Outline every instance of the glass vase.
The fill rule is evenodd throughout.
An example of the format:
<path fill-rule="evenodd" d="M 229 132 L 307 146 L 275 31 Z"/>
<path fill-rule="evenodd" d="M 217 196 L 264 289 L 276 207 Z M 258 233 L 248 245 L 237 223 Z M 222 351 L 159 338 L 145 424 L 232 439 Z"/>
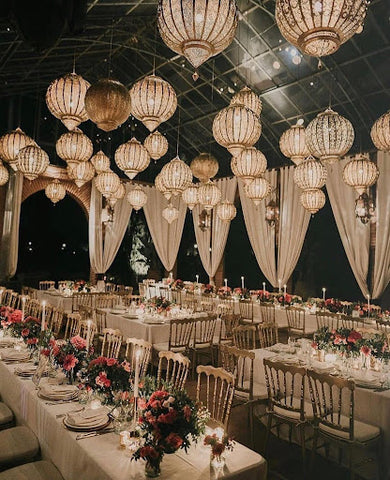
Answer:
<path fill-rule="evenodd" d="M 149 478 L 155 478 L 160 476 L 161 472 L 161 463 L 162 457 L 158 457 L 158 458 L 151 460 L 147 460 L 145 464 L 145 476 Z"/>
<path fill-rule="evenodd" d="M 225 461 L 225 456 L 222 454 L 215 454 L 212 452 L 211 451 L 210 458 L 210 465 L 216 470 L 221 470 L 224 468 L 226 460 Z"/>

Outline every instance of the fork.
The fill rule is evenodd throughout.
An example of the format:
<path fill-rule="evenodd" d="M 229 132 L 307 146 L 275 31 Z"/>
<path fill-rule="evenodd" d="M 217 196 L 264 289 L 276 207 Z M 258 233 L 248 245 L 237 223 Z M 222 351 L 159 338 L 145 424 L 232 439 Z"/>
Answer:
<path fill-rule="evenodd" d="M 103 435 L 108 433 L 112 433 L 114 430 L 113 428 L 110 428 L 99 431 L 93 431 L 86 433 L 82 433 L 77 435 L 76 438 L 77 441 L 80 440 L 97 436 Z"/>

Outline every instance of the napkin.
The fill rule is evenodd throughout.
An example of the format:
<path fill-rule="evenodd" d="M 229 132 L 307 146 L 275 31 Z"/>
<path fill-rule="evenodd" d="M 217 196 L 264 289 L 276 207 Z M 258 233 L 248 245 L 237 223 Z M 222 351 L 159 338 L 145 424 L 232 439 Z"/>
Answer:
<path fill-rule="evenodd" d="M 27 364 L 25 365 L 17 366 L 14 371 L 15 374 L 23 376 L 26 375 L 34 375 L 36 371 L 36 365 L 31 364 Z"/>
<path fill-rule="evenodd" d="M 9 338 L 5 339 L 4 338 L 0 340 L 0 348 L 4 348 L 12 346 L 14 344 L 14 340 Z"/>
<path fill-rule="evenodd" d="M 71 426 L 78 427 L 97 427 L 105 424 L 108 422 L 108 418 L 107 414 L 108 412 L 106 407 L 102 407 L 97 409 L 87 409 L 80 412 L 68 413 L 66 419 L 66 423 Z"/>
<path fill-rule="evenodd" d="M 27 351 L 23 351 L 12 349 L 6 349 L 8 350 L 4 350 L 1 354 L 1 359 L 4 361 L 8 361 L 19 362 L 30 359 L 30 353 Z"/>
<path fill-rule="evenodd" d="M 77 395 L 79 390 L 78 390 L 77 386 L 71 385 L 56 385 L 45 383 L 40 387 L 40 394 L 46 398 L 53 400 L 69 400 L 75 398 Z"/>

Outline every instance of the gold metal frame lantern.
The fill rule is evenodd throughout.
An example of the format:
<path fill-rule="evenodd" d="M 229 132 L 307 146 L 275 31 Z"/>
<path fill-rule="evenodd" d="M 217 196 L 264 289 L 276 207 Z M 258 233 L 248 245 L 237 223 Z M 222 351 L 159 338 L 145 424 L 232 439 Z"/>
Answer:
<path fill-rule="evenodd" d="M 200 153 L 191 161 L 190 166 L 193 175 L 197 178 L 202 182 L 207 182 L 217 174 L 219 169 L 219 164 L 216 158 L 212 155 L 208 153 Z"/>
<path fill-rule="evenodd" d="M 118 188 L 118 189 L 108 197 L 108 204 L 113 208 L 118 200 L 124 198 L 126 191 L 124 184 L 121 181 Z"/>
<path fill-rule="evenodd" d="M 17 159 L 17 168 L 28 180 L 33 180 L 45 172 L 50 163 L 48 154 L 38 146 L 34 145 L 30 145 L 20 150 Z"/>
<path fill-rule="evenodd" d="M 85 162 L 81 162 L 69 168 L 68 174 L 71 179 L 74 180 L 75 184 L 80 188 L 86 183 L 93 179 L 95 173 L 95 169 L 90 161 Z"/>
<path fill-rule="evenodd" d="M 117 191 L 120 186 L 120 179 L 118 175 L 111 171 L 107 172 L 103 172 L 95 177 L 95 185 L 97 189 L 104 197 L 108 198 Z"/>
<path fill-rule="evenodd" d="M 167 189 L 163 181 L 163 179 L 160 172 L 156 177 L 155 180 L 155 185 L 156 189 L 162 193 L 167 200 L 171 200 L 170 199 L 172 195 L 171 192 Z"/>
<path fill-rule="evenodd" d="M 27 146 L 32 145 L 36 145 L 35 141 L 21 130 L 20 128 L 16 128 L 16 129 L 0 137 L 0 158 L 5 162 L 10 164 L 11 168 L 15 171 L 17 170 L 17 157 L 21 149 Z"/>
<path fill-rule="evenodd" d="M 75 129 L 60 136 L 56 143 L 56 151 L 58 156 L 63 160 L 70 164 L 89 161 L 93 153 L 93 145 L 90 139 L 79 129 L 75 127 Z"/>
<path fill-rule="evenodd" d="M 317 160 L 310 155 L 307 159 L 294 168 L 294 181 L 297 186 L 303 190 L 308 189 L 318 189 L 324 186 L 326 181 L 327 175 L 327 169 Z"/>
<path fill-rule="evenodd" d="M 118 147 L 115 153 L 115 161 L 118 167 L 123 170 L 128 177 L 132 179 L 139 173 L 146 169 L 150 163 L 150 158 L 147 150 L 135 137 Z"/>
<path fill-rule="evenodd" d="M 326 199 L 324 192 L 320 189 L 310 189 L 302 191 L 300 199 L 302 206 L 312 214 L 317 213 L 320 209 L 324 207 Z"/>
<path fill-rule="evenodd" d="M 230 105 L 243 105 L 250 109 L 258 118 L 261 114 L 262 108 L 262 103 L 260 97 L 247 86 L 244 86 L 240 91 L 233 95 Z"/>
<path fill-rule="evenodd" d="M 299 165 L 310 153 L 309 149 L 306 143 L 306 138 L 305 127 L 301 124 L 297 124 L 292 126 L 282 134 L 279 142 L 279 146 L 282 154 L 291 159 L 291 161 L 297 165 Z"/>
<path fill-rule="evenodd" d="M 47 185 L 45 189 L 45 195 L 51 200 L 53 204 L 55 204 L 62 200 L 65 196 L 66 194 L 66 190 L 64 186 L 58 179 L 55 179 Z"/>
<path fill-rule="evenodd" d="M 145 139 L 144 146 L 153 160 L 157 160 L 164 156 L 167 152 L 169 147 L 168 141 L 167 141 L 166 137 L 159 132 L 155 131 L 149 134 Z"/>
<path fill-rule="evenodd" d="M 377 180 L 379 175 L 379 170 L 376 164 L 370 160 L 369 156 L 365 154 L 358 154 L 344 166 L 343 173 L 343 179 L 345 183 L 356 190 L 359 195 L 361 195 L 366 192 L 368 188 L 374 184 Z"/>
<path fill-rule="evenodd" d="M 193 178 L 191 170 L 189 166 L 178 157 L 176 157 L 173 159 L 163 167 L 160 173 L 165 187 L 171 194 L 176 196 L 182 193 L 191 183 Z"/>
<path fill-rule="evenodd" d="M 234 219 L 236 216 L 237 211 L 235 205 L 231 202 L 227 200 L 225 200 L 221 202 L 216 206 L 216 214 L 220 220 L 224 222 L 228 222 Z"/>
<path fill-rule="evenodd" d="M 262 152 L 258 150 L 254 147 L 249 147 L 242 150 L 237 156 L 232 158 L 231 163 L 231 168 L 235 176 L 243 179 L 246 184 L 255 178 L 263 175 L 266 170 L 267 166 L 267 162 L 266 158 Z"/>
<path fill-rule="evenodd" d="M 203 206 L 206 211 L 212 210 L 221 200 L 222 196 L 222 192 L 221 191 L 216 184 L 211 181 L 199 185 L 198 192 L 198 200 L 199 204 Z"/>
<path fill-rule="evenodd" d="M 195 206 L 198 202 L 199 201 L 198 194 L 198 185 L 196 184 L 191 184 L 190 186 L 185 189 L 182 193 L 182 197 L 183 201 L 187 204 L 188 208 L 192 211 Z"/>
<path fill-rule="evenodd" d="M 262 177 L 258 177 L 251 181 L 246 187 L 245 192 L 249 198 L 253 201 L 255 205 L 259 205 L 261 200 L 268 196 L 271 192 L 272 188 L 270 184 L 267 180 Z"/>
<path fill-rule="evenodd" d="M 376 120 L 372 127 L 371 132 L 371 138 L 373 142 L 377 149 L 386 152 L 390 151 L 390 110 L 384 114 Z"/>
<path fill-rule="evenodd" d="M 170 224 L 172 224 L 178 218 L 179 214 L 178 208 L 174 207 L 170 202 L 167 207 L 163 209 L 162 214 L 163 218 Z"/>
<path fill-rule="evenodd" d="M 148 199 L 147 195 L 141 186 L 137 185 L 128 193 L 127 198 L 128 201 L 136 211 L 140 210 L 147 203 L 147 199 Z"/>
<path fill-rule="evenodd" d="M 98 175 L 99 174 L 103 172 L 111 170 L 110 169 L 110 160 L 108 156 L 104 154 L 105 153 L 101 150 L 98 152 L 90 158 L 90 160 L 96 171 Z"/>

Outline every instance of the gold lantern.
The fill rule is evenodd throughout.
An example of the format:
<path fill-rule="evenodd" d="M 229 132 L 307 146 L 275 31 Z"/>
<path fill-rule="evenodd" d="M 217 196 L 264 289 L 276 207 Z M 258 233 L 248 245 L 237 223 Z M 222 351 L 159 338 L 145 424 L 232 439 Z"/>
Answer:
<path fill-rule="evenodd" d="M 224 222 L 228 222 L 232 220 L 236 217 L 236 212 L 237 214 L 236 208 L 233 203 L 227 200 L 224 200 L 217 205 L 216 209 L 216 213 L 219 219 L 223 221 Z"/>
<path fill-rule="evenodd" d="M 199 185 L 198 192 L 198 200 L 199 204 L 203 206 L 206 211 L 211 210 L 221 201 L 222 194 L 220 189 L 211 181 Z"/>
<path fill-rule="evenodd" d="M 368 155 L 364 154 L 359 154 L 346 164 L 343 170 L 343 179 L 346 184 L 353 188 L 361 195 L 366 192 L 368 188 L 374 184 L 378 180 L 379 172 L 377 165 L 371 161 Z"/>
<path fill-rule="evenodd" d="M 79 75 L 75 73 L 69 73 L 53 81 L 49 86 L 46 93 L 46 103 L 49 110 L 53 116 L 61 120 L 68 130 L 72 130 L 82 122 L 88 120 L 88 116 L 85 107 L 85 96 L 90 84 Z"/>
<path fill-rule="evenodd" d="M 258 150 L 254 147 L 249 147 L 242 150 L 237 156 L 232 158 L 231 163 L 231 168 L 235 176 L 243 179 L 245 183 L 247 183 L 252 180 L 256 177 L 263 175 L 266 170 L 267 166 L 267 162 L 266 158 L 262 152 Z"/>
<path fill-rule="evenodd" d="M 95 177 L 95 185 L 97 189 L 104 197 L 108 198 L 116 192 L 120 186 L 120 179 L 118 175 L 111 171 L 103 172 Z"/>
<path fill-rule="evenodd" d="M 373 142 L 377 149 L 385 152 L 390 151 L 390 110 L 384 114 L 376 120 L 371 130 L 371 137 Z"/>
<path fill-rule="evenodd" d="M 132 139 L 121 145 L 117 149 L 115 153 L 115 161 L 119 168 L 123 170 L 128 177 L 132 179 L 139 173 L 147 168 L 150 162 L 150 158 L 147 150 L 134 136 Z"/>
<path fill-rule="evenodd" d="M 171 194 L 176 196 L 180 194 L 191 184 L 193 176 L 190 168 L 177 156 L 173 159 L 163 167 L 160 173 L 165 187 Z"/>
<path fill-rule="evenodd" d="M 185 189 L 182 193 L 182 197 L 183 201 L 187 204 L 188 208 L 192 211 L 194 207 L 198 202 L 198 185 L 195 184 L 191 184 L 190 186 Z"/>
<path fill-rule="evenodd" d="M 8 170 L 4 165 L 2 161 L 0 159 L 0 186 L 2 186 L 6 184 L 8 182 L 9 178 L 9 174 Z"/>
<path fill-rule="evenodd" d="M 76 185 L 80 188 L 86 183 L 92 180 L 95 174 L 95 170 L 91 162 L 87 161 L 85 162 L 81 162 L 73 166 L 68 166 L 68 174 L 71 179 L 74 180 Z"/>
<path fill-rule="evenodd" d="M 174 222 L 173 221 L 177 220 L 179 213 L 178 209 L 174 207 L 170 202 L 167 207 L 163 209 L 162 214 L 163 218 L 170 224 Z"/>
<path fill-rule="evenodd" d="M 51 200 L 53 204 L 55 204 L 64 198 L 66 194 L 66 190 L 64 186 L 58 179 L 55 179 L 47 185 L 45 189 L 45 193 L 47 197 Z"/>
<path fill-rule="evenodd" d="M 214 119 L 213 124 L 213 136 L 218 143 L 227 149 L 233 156 L 237 156 L 243 148 L 251 146 L 259 139 L 261 132 L 261 125 L 259 120 L 253 112 L 246 107 L 241 105 L 231 105 L 221 110 Z"/>
<path fill-rule="evenodd" d="M 99 152 L 92 156 L 90 160 L 95 169 L 97 174 L 110 170 L 110 161 L 109 157 L 105 155 L 103 151 L 100 150 Z"/>
<path fill-rule="evenodd" d="M 208 153 L 201 153 L 191 161 L 190 166 L 192 174 L 202 182 L 207 182 L 217 174 L 219 167 L 218 162 L 215 157 Z"/>
<path fill-rule="evenodd" d="M 171 192 L 167 189 L 163 181 L 163 179 L 161 175 L 161 173 L 160 173 L 156 176 L 155 181 L 155 185 L 156 189 L 162 193 L 167 200 L 171 200 L 170 199 L 172 195 Z"/>
<path fill-rule="evenodd" d="M 306 138 L 305 127 L 301 124 L 296 124 L 291 127 L 283 133 L 280 139 L 279 144 L 282 154 L 291 159 L 292 162 L 298 165 L 310 154 L 309 150 L 306 144 Z"/>
<path fill-rule="evenodd" d="M 267 180 L 262 177 L 258 177 L 253 180 L 246 186 L 245 191 L 248 198 L 252 199 L 255 205 L 259 205 L 261 200 L 262 200 L 268 195 L 269 195 L 272 189 L 270 184 Z"/>
<path fill-rule="evenodd" d="M 355 201 L 355 216 L 360 219 L 363 224 L 367 224 L 371 219 L 371 218 L 375 216 L 375 204 L 372 197 L 365 192 L 363 192 Z"/>
<path fill-rule="evenodd" d="M 12 169 L 16 171 L 17 169 L 17 156 L 20 150 L 25 147 L 31 145 L 36 145 L 35 141 L 27 135 L 19 128 L 18 128 L 4 135 L 0 139 L 0 158 L 7 163 L 9 163 Z"/>
<path fill-rule="evenodd" d="M 153 160 L 157 160 L 164 156 L 167 152 L 169 146 L 166 137 L 159 132 L 155 131 L 147 136 L 144 142 L 144 146 Z"/>
<path fill-rule="evenodd" d="M 85 108 L 90 119 L 101 129 L 107 132 L 113 130 L 126 121 L 130 114 L 130 98 L 129 93 L 125 86 L 116 80 L 108 79 L 101 79 L 87 90 L 85 97 Z"/>
<path fill-rule="evenodd" d="M 118 189 L 112 194 L 107 198 L 108 204 L 113 208 L 117 201 L 123 198 L 124 198 L 126 191 L 124 184 L 121 182 L 120 183 Z"/>
<path fill-rule="evenodd" d="M 20 150 L 17 159 L 17 168 L 28 180 L 33 180 L 45 172 L 50 163 L 49 160 L 48 154 L 38 146 L 30 145 Z"/>
<path fill-rule="evenodd" d="M 58 156 L 72 167 L 81 162 L 85 162 L 90 159 L 93 153 L 93 146 L 91 141 L 80 129 L 76 128 L 75 129 L 60 136 L 56 143 L 56 151 Z"/>
<path fill-rule="evenodd" d="M 172 86 L 166 81 L 155 75 L 149 75 L 134 84 L 130 91 L 131 105 L 131 112 L 133 116 L 139 120 L 152 132 L 163 122 L 167 121 L 175 113 L 177 106 L 177 99 L 176 94 Z"/>
<path fill-rule="evenodd" d="M 147 195 L 141 186 L 137 185 L 128 193 L 127 198 L 128 201 L 136 211 L 140 210 L 147 202 Z"/>
<path fill-rule="evenodd" d="M 294 2 L 287 0 L 277 0 L 275 11 L 276 22 L 284 38 L 293 45 L 301 49 L 303 53 L 318 57 L 329 55 L 335 52 L 338 48 L 355 34 L 362 31 L 368 5 L 367 0 L 302 0 Z"/>
<path fill-rule="evenodd" d="M 280 212 L 278 204 L 272 199 L 266 206 L 265 209 L 265 219 L 269 225 L 269 226 L 273 228 L 278 223 L 279 219 Z"/>
<path fill-rule="evenodd" d="M 324 112 L 319 113 L 316 118 L 311 121 L 306 128 L 306 139 L 307 145 L 311 154 L 318 158 L 323 162 L 331 164 L 347 153 L 353 145 L 354 137 L 354 130 L 351 122 L 328 107 Z"/>
<path fill-rule="evenodd" d="M 158 26 L 160 34 L 165 44 L 176 53 L 183 56 L 196 68 L 213 56 L 217 55 L 230 45 L 234 37 L 237 26 L 237 8 L 234 0 L 196 0 L 192 1 L 184 0 L 160 0 L 158 7 Z"/>
<path fill-rule="evenodd" d="M 245 86 L 238 92 L 233 96 L 230 105 L 243 105 L 250 109 L 258 118 L 261 114 L 262 108 L 262 103 L 259 96 L 255 93 L 247 86 Z"/>
<path fill-rule="evenodd" d="M 309 211 L 310 213 L 314 214 L 320 210 L 325 204 L 325 195 L 321 189 L 310 189 L 304 190 L 301 194 L 301 203 L 305 209 Z"/>
<path fill-rule="evenodd" d="M 294 181 L 297 186 L 303 190 L 308 189 L 318 189 L 324 186 L 326 181 L 327 176 L 327 172 L 326 167 L 323 166 L 322 163 L 317 160 L 310 155 L 307 159 L 294 168 Z"/>

